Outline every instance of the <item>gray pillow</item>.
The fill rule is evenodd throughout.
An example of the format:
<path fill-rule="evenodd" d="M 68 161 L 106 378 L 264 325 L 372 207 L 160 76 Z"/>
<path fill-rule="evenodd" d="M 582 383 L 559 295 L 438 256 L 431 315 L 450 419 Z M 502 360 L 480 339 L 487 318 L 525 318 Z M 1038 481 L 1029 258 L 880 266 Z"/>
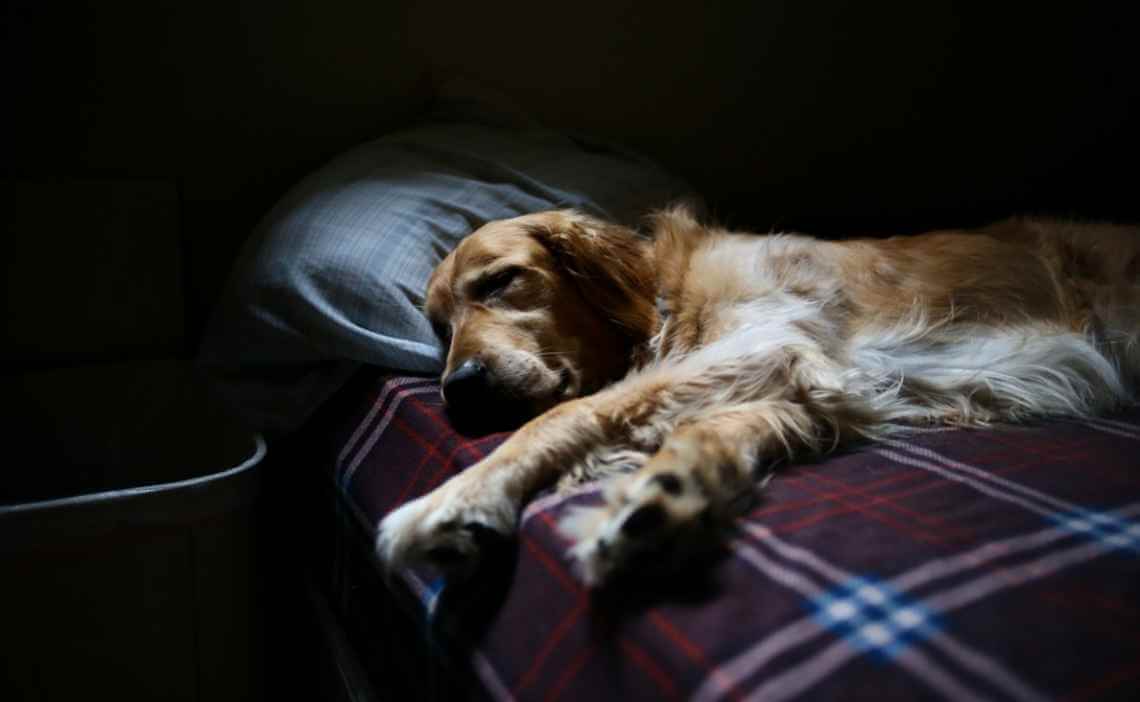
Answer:
<path fill-rule="evenodd" d="M 424 286 L 432 269 L 460 239 L 485 222 L 551 208 L 574 207 L 611 220 L 632 223 L 649 210 L 690 194 L 684 183 L 652 163 L 626 151 L 547 130 L 512 115 L 452 100 L 420 127 L 389 135 L 348 151 L 300 182 L 264 218 L 240 255 L 204 338 L 199 362 L 228 400 L 257 428 L 273 432 L 293 430 L 361 365 L 371 364 L 409 373 L 437 373 L 442 366 L 440 349 L 420 308 Z"/>

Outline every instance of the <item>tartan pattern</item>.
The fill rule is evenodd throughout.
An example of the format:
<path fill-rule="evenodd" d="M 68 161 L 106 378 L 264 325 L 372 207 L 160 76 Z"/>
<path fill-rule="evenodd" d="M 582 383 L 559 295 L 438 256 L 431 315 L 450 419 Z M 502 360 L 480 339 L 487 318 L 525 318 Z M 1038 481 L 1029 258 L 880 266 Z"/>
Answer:
<path fill-rule="evenodd" d="M 600 501 L 598 488 L 588 485 L 568 495 L 544 494 L 522 513 L 517 562 L 508 585 L 466 652 L 487 696 L 496 699 L 1017 699 L 1133 699 L 1140 685 L 1140 410 L 1109 418 L 977 431 L 933 429 L 835 456 L 820 463 L 787 467 L 760 495 L 721 559 L 668 582 L 649 581 L 635 591 L 606 595 L 588 592 L 573 578 L 557 522 L 570 505 Z M 327 469 L 359 528 L 370 535 L 380 517 L 407 499 L 423 494 L 493 450 L 508 434 L 471 438 L 454 433 L 443 414 L 436 381 L 371 373 L 357 378 L 320 438 L 330 447 Z M 450 620 L 436 629 L 455 632 L 485 600 L 462 593 L 449 601 L 447 585 L 407 572 L 425 621 Z"/>
<path fill-rule="evenodd" d="M 886 584 L 857 577 L 839 585 L 832 591 L 810 599 L 817 617 L 826 628 L 847 639 L 851 646 L 864 653 L 873 653 L 890 659 L 919 639 L 929 638 L 935 626 L 933 614 L 920 604 L 908 601 L 902 594 L 893 592 Z"/>

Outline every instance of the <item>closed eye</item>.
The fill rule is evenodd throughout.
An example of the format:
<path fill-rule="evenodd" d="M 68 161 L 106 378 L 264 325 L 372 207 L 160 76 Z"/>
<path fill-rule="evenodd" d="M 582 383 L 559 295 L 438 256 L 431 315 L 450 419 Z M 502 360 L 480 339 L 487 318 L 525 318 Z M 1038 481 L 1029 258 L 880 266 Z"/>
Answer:
<path fill-rule="evenodd" d="M 485 299 L 501 292 L 507 288 L 524 270 L 522 266 L 510 266 L 493 272 L 477 280 L 473 287 L 473 297 L 477 299 Z"/>

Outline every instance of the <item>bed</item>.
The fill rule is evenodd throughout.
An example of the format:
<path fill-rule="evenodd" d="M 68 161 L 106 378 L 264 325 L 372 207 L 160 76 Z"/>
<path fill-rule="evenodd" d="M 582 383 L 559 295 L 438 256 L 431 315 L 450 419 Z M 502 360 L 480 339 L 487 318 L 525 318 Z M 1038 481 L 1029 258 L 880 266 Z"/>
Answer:
<path fill-rule="evenodd" d="M 600 499 L 596 486 L 540 495 L 524 512 L 519 539 L 494 553 L 469 583 L 448 583 L 418 569 L 384 576 L 371 549 L 376 524 L 388 511 L 480 460 L 509 434 L 462 435 L 448 421 L 439 396 L 440 350 L 419 308 L 430 269 L 464 235 L 486 220 L 568 205 L 623 222 L 676 199 L 701 202 L 683 180 L 638 154 L 579 135 L 551 132 L 517 111 L 458 92 L 439 103 L 423 125 L 361 145 L 322 167 L 283 197 L 249 240 L 206 335 L 198 361 L 235 409 L 270 438 L 270 458 L 311 486 L 294 493 L 295 507 L 318 515 L 296 550 L 317 601 L 337 630 L 333 666 L 343 672 L 343 698 L 440 699 L 923 699 L 1133 699 L 1140 680 L 1140 410 L 1111 417 L 977 431 L 926 430 L 783 470 L 761 492 L 725 548 L 674 579 L 631 578 L 603 591 L 586 591 L 572 573 L 556 523 L 567 508 Z"/>
<path fill-rule="evenodd" d="M 611 592 L 589 592 L 574 578 L 556 522 L 570 505 L 600 500 L 597 487 L 540 496 L 524 511 L 517 547 L 498 557 L 470 586 L 452 586 L 419 570 L 398 574 L 398 605 L 439 658 L 450 689 L 489 699 L 763 699 L 1133 699 L 1140 656 L 1140 412 L 1134 410 L 1114 417 L 989 430 L 926 430 L 806 465 L 788 466 L 760 493 L 724 553 L 670 581 L 632 581 Z M 331 489 L 338 524 L 321 582 L 366 661 L 390 661 L 379 685 L 392 685 L 392 651 L 408 648 L 407 632 L 378 631 L 375 599 L 383 590 L 370 549 L 376 523 L 389 509 L 428 491 L 494 449 L 508 435 L 465 436 L 454 431 L 443 410 L 436 379 L 365 370 L 354 377 L 301 434 L 320 459 L 311 467 Z"/>

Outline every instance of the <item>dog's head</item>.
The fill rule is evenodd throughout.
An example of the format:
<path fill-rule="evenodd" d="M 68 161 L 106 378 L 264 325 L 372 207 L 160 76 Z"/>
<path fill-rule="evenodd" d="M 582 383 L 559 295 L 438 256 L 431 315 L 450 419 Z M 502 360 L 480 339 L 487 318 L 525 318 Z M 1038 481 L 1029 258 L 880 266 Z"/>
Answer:
<path fill-rule="evenodd" d="M 491 222 L 475 231 L 441 262 L 429 279 L 425 310 L 448 353 L 442 377 L 444 401 L 455 415 L 493 416 L 516 423 L 573 397 L 590 393 L 628 371 L 632 349 L 644 341 L 656 320 L 651 245 L 631 230 L 564 209 Z"/>

